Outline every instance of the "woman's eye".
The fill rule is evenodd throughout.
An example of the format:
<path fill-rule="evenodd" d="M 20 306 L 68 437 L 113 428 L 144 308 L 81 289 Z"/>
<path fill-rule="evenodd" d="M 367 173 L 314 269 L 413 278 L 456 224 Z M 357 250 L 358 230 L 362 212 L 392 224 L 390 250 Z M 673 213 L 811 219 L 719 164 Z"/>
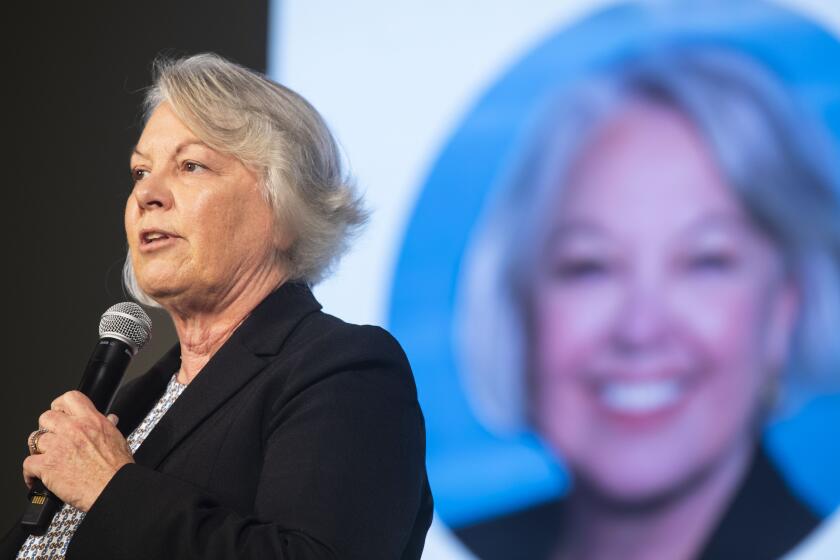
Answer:
<path fill-rule="evenodd" d="M 149 171 L 143 169 L 137 168 L 133 168 L 129 171 L 132 179 L 132 182 L 136 183 L 144 178 Z"/>
<path fill-rule="evenodd" d="M 562 280 L 574 281 L 599 278 L 607 275 L 610 271 L 609 264 L 603 261 L 594 259 L 572 259 L 568 260 L 562 260 L 554 265 L 554 276 Z"/>
<path fill-rule="evenodd" d="M 191 161 L 185 161 L 182 166 L 185 171 L 189 173 L 193 173 L 207 169 L 205 166 L 199 163 Z"/>
<path fill-rule="evenodd" d="M 735 259 L 732 255 L 725 253 L 709 253 L 707 254 L 700 254 L 690 257 L 688 261 L 688 266 L 692 271 L 703 272 L 725 272 L 735 267 L 736 263 Z"/>

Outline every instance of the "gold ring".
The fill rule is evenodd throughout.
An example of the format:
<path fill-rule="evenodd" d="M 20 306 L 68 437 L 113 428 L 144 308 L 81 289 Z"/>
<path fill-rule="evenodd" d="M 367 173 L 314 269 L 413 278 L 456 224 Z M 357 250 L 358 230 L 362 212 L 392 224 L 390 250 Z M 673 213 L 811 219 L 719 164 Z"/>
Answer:
<path fill-rule="evenodd" d="M 28 440 L 28 444 L 29 450 L 31 455 L 36 455 L 42 453 L 38 447 L 38 441 L 40 437 L 49 431 L 40 427 L 38 430 L 34 431 L 29 435 Z"/>

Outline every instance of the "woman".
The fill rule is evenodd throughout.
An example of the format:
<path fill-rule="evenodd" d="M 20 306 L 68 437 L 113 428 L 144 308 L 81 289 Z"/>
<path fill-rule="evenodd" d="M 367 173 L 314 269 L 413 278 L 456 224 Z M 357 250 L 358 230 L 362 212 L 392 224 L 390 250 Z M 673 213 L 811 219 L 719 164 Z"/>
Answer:
<path fill-rule="evenodd" d="M 491 202 L 467 256 L 461 294 L 460 331 L 467 382 L 479 414 L 489 426 L 501 432 L 531 429 L 570 471 L 574 484 L 566 497 L 459 530 L 460 537 L 482 558 L 580 558 L 591 559 L 778 558 L 811 531 L 819 521 L 790 491 L 760 446 L 761 427 L 776 404 L 777 386 L 788 382 L 813 383 L 837 364 L 832 341 L 840 315 L 836 296 L 840 278 L 840 218 L 823 138 L 794 107 L 776 81 L 752 59 L 721 47 L 688 43 L 643 53 L 616 65 L 551 104 L 502 192 Z"/>
<path fill-rule="evenodd" d="M 365 219 L 360 203 L 343 174 L 336 144 L 317 112 L 295 93 L 213 54 L 158 64 L 156 82 L 147 95 L 147 122 L 130 160 L 134 187 L 126 205 L 125 222 L 129 248 L 124 277 L 129 291 L 142 302 L 163 307 L 172 317 L 180 342 L 147 373 L 123 387 L 107 419 L 79 392 L 64 393 L 38 420 L 44 430 L 22 468 L 28 485 L 36 477 L 66 503 L 43 537 L 26 536 L 17 528 L 4 541 L 5 557 L 110 559 L 149 558 L 419 558 L 431 517 L 431 498 L 424 469 L 424 427 L 408 362 L 396 341 L 380 328 L 350 325 L 321 312 L 308 287 L 320 279 L 345 249 L 350 235 Z"/>

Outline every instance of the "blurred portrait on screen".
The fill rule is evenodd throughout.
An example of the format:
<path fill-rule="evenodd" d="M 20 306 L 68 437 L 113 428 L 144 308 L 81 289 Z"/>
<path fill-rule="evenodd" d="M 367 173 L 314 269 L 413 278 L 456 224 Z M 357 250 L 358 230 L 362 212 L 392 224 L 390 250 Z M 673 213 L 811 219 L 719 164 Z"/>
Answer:
<path fill-rule="evenodd" d="M 800 107 L 771 69 L 733 45 L 713 41 L 674 40 L 615 59 L 558 91 L 535 114 L 522 149 L 486 205 L 470 239 L 461 267 L 456 306 L 456 345 L 465 386 L 476 415 L 490 431 L 501 434 L 534 433 L 573 478 L 565 496 L 458 528 L 458 536 L 480 558 L 776 558 L 790 550 L 818 525 L 821 517 L 794 494 L 761 443 L 762 429 L 779 409 L 795 406 L 798 398 L 836 385 L 840 323 L 840 207 L 837 200 L 836 148 L 818 121 Z"/>

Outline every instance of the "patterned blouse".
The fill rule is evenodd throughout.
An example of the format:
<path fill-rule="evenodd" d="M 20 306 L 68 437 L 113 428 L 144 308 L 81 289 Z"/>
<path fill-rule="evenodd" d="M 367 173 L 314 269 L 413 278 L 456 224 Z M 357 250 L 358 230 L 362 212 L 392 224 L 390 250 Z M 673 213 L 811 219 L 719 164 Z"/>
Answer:
<path fill-rule="evenodd" d="M 17 555 L 17 559 L 36 560 L 63 560 L 70 542 L 77 528 L 84 518 L 85 513 L 65 503 L 54 518 L 45 534 L 41 536 L 29 536 L 24 543 Z M 127 438 L 131 452 L 135 453 L 141 444 L 187 386 L 177 383 L 177 374 L 172 376 L 163 395 L 141 423 Z"/>

